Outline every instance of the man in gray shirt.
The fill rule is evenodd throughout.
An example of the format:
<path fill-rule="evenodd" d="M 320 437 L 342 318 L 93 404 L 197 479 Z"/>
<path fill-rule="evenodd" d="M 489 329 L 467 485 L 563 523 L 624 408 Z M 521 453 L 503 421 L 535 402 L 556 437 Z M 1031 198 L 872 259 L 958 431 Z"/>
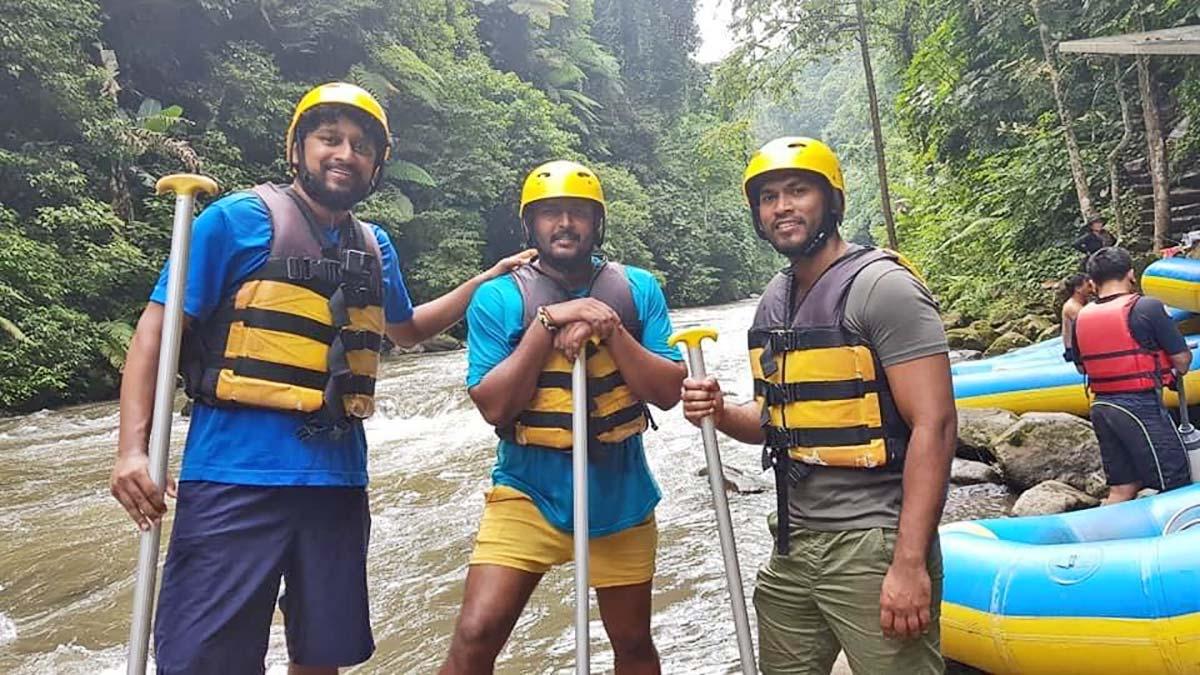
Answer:
<path fill-rule="evenodd" d="M 765 673 L 828 673 L 840 647 L 856 673 L 936 673 L 942 671 L 938 627 L 942 574 L 936 531 L 943 506 L 956 437 L 956 419 L 945 337 L 936 304 L 923 284 L 895 253 L 845 243 L 836 231 L 844 210 L 844 184 L 837 158 L 827 146 L 813 139 L 789 137 L 770 142 L 751 158 L 743 184 L 757 232 L 792 262 L 764 290 L 749 338 L 751 368 L 755 379 L 755 402 L 725 406 L 717 381 L 684 381 L 684 415 L 695 424 L 710 415 L 720 431 L 743 442 L 765 444 L 765 463 L 775 467 L 780 504 L 770 523 L 777 540 L 776 551 L 758 576 L 754 601 L 758 617 L 761 670 Z"/>

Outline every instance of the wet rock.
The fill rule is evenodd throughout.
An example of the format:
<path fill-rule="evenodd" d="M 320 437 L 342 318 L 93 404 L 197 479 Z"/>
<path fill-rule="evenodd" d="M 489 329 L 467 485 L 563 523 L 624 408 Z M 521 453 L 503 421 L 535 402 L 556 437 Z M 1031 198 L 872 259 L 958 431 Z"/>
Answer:
<path fill-rule="evenodd" d="M 1041 342 L 1061 336 L 1061 324 L 1053 324 L 1042 331 L 1038 334 L 1035 340 L 1037 342 Z"/>
<path fill-rule="evenodd" d="M 1018 416 L 1006 410 L 998 409 L 959 408 L 958 413 L 958 442 L 955 456 L 965 459 L 991 463 L 995 463 L 994 440 L 1019 421 Z"/>
<path fill-rule="evenodd" d="M 998 327 L 1010 323 L 1023 317 L 1025 313 L 1025 309 L 1008 302 L 1003 302 L 994 305 L 988 315 L 987 320 L 993 327 Z"/>
<path fill-rule="evenodd" d="M 394 347 L 393 353 L 400 354 L 425 353 L 433 353 L 459 350 L 465 348 L 462 341 L 448 334 L 441 333 L 411 347 L 403 347 L 398 345 Z"/>
<path fill-rule="evenodd" d="M 994 340 L 983 353 L 985 357 L 995 356 L 1001 354 L 1023 347 L 1028 346 L 1032 344 L 1031 340 L 1024 335 L 1018 332 L 1012 331 L 1004 334 Z"/>
<path fill-rule="evenodd" d="M 951 350 L 948 355 L 951 364 L 966 361 L 971 361 L 980 359 L 982 355 L 981 351 L 972 349 L 958 349 L 954 350 Z"/>
<path fill-rule="evenodd" d="M 1087 476 L 1084 482 L 1083 490 L 1088 494 L 1098 499 L 1103 499 L 1107 496 L 1109 489 L 1107 478 L 1102 469 L 1095 471 Z"/>
<path fill-rule="evenodd" d="M 964 327 L 970 322 L 961 312 L 953 311 L 942 314 L 942 321 L 944 329 L 947 330 Z"/>
<path fill-rule="evenodd" d="M 1026 516 L 1062 513 L 1099 505 L 1099 500 L 1072 486 L 1057 480 L 1048 480 L 1036 485 L 1020 495 L 1013 507 L 1012 516 Z"/>
<path fill-rule="evenodd" d="M 193 400 L 189 398 L 184 400 L 184 402 L 180 410 L 180 416 L 184 418 L 190 418 L 193 408 Z"/>
<path fill-rule="evenodd" d="M 1000 334 L 993 326 L 992 324 L 985 320 L 980 320 L 972 323 L 966 327 L 970 330 L 982 340 L 985 345 L 989 344 L 997 338 Z"/>
<path fill-rule="evenodd" d="M 723 464 L 723 474 L 726 491 L 741 494 L 755 494 L 765 492 L 769 486 L 767 482 L 755 476 L 746 473 L 739 469 Z M 707 478 L 709 474 L 708 467 L 704 465 L 695 475 Z"/>
<path fill-rule="evenodd" d="M 1016 332 L 1031 340 L 1037 340 L 1039 335 L 1044 331 L 1055 326 L 1055 322 L 1047 317 L 1039 315 L 1030 315 L 1013 322 L 1007 327 L 1007 332 Z"/>
<path fill-rule="evenodd" d="M 970 350 L 982 352 L 987 346 L 987 342 L 982 338 L 971 328 L 955 328 L 946 331 L 946 335 L 948 344 L 951 349 L 962 350 Z"/>
<path fill-rule="evenodd" d="M 967 485 L 985 483 L 993 483 L 998 484 L 1002 482 L 1002 478 L 998 470 L 992 465 L 981 462 L 962 459 L 955 457 L 952 463 L 950 478 L 951 483 L 958 485 Z"/>
<path fill-rule="evenodd" d="M 1044 481 L 1059 480 L 1079 490 L 1087 490 L 1094 473 L 1101 470 L 1099 449 L 1091 424 L 1081 418 L 1065 413 L 1030 412 L 1021 416 L 1019 421 L 995 439 L 993 450 L 1005 480 L 1013 489 L 1026 490 Z"/>

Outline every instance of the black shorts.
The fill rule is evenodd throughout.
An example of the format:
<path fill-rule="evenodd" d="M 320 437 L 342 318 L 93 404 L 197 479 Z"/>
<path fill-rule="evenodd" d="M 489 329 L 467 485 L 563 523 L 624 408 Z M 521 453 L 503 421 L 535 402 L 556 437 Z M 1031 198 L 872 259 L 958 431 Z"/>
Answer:
<path fill-rule="evenodd" d="M 1162 491 L 1184 486 L 1191 482 L 1188 458 L 1176 425 L 1159 399 L 1157 392 L 1132 394 L 1098 395 L 1091 407 L 1091 420 L 1099 442 L 1102 461 L 1109 485 L 1121 485 L 1135 483 Z"/>
<path fill-rule="evenodd" d="M 180 483 L 171 541 L 164 568 L 154 629 L 155 657 L 159 673 L 263 673 L 270 626 L 282 577 L 286 593 L 278 601 L 284 616 L 289 658 L 295 664 L 311 666 L 350 666 L 367 660 L 375 649 L 367 609 L 366 557 L 370 526 L 367 494 L 364 488 L 318 487 L 261 487 L 192 481 Z"/>

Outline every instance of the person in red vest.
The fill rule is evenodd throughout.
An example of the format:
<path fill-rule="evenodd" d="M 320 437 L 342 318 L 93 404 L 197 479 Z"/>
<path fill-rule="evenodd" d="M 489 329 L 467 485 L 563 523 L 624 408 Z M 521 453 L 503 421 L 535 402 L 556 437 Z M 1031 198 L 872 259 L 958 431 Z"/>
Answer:
<path fill-rule="evenodd" d="M 1097 299 L 1080 310 L 1074 326 L 1075 362 L 1088 379 L 1088 385 L 1095 395 L 1090 412 L 1110 490 L 1106 504 L 1133 499 L 1144 486 L 1164 491 L 1190 484 L 1188 458 L 1179 434 L 1162 401 L 1161 392 L 1190 369 L 1192 355 L 1182 335 L 1160 300 L 1137 294 L 1130 254 L 1121 247 L 1104 247 L 1089 256 L 1086 270 L 1095 285 Z"/>

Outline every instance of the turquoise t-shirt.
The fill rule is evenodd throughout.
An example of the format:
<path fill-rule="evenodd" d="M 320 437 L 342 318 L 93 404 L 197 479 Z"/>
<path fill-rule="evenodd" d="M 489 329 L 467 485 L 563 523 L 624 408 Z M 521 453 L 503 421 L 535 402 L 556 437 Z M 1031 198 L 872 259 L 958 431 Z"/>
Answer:
<path fill-rule="evenodd" d="M 335 442 L 325 435 L 302 440 L 295 433 L 304 424 L 305 414 L 257 408 L 217 408 L 195 403 L 182 459 L 180 481 L 203 481 L 262 486 L 366 486 L 367 480 L 365 435 L 360 421 L 353 424 L 351 430 Z M 266 206 L 255 196 L 245 191 L 229 195 L 211 204 L 194 220 L 183 311 L 195 322 L 206 320 L 243 281 L 269 258 L 272 229 Z M 413 308 L 398 265 L 398 259 L 387 233 L 372 224 L 382 255 L 385 317 L 390 324 L 410 320 Z M 149 300 L 161 304 L 165 303 L 169 264 L 165 265 Z M 337 229 L 325 232 L 330 242 L 337 241 Z"/>
<path fill-rule="evenodd" d="M 650 516 L 662 495 L 646 463 L 641 434 L 620 443 L 602 445 L 588 463 L 589 529 L 591 538 L 607 535 L 641 524 Z M 530 497 L 548 522 L 564 532 L 573 531 L 572 453 L 533 448 L 502 440 L 497 447 L 497 460 L 492 473 L 493 484 L 515 488 Z M 515 281 L 509 274 L 486 282 L 476 291 L 466 313 L 468 328 L 468 388 L 477 385 L 491 369 L 498 365 L 514 351 L 523 334 L 523 301 Z M 679 350 L 666 346 L 672 330 L 665 298 L 655 278 L 645 270 L 626 266 L 634 300 L 643 328 L 641 343 L 648 351 L 674 361 L 682 361 Z"/>

